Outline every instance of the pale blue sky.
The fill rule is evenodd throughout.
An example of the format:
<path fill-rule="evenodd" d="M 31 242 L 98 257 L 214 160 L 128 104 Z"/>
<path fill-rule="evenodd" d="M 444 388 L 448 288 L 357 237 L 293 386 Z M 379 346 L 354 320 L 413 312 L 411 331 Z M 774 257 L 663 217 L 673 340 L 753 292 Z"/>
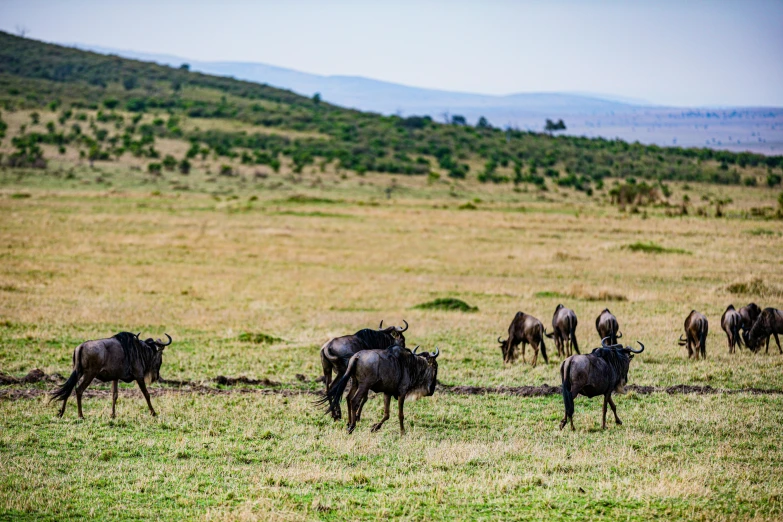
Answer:
<path fill-rule="evenodd" d="M 25 26 L 32 38 L 55 42 L 70 42 L 146 52 L 172 54 L 197 60 L 261 62 L 313 73 L 356 75 L 422 87 L 491 94 L 552 91 L 605 93 L 670 105 L 783 105 L 783 1 L 757 0 L 731 1 L 507 1 L 464 2 L 460 1 L 285 1 L 275 2 L 174 0 L 96 1 L 0 0 L 0 29 L 15 33 L 16 26 Z"/>

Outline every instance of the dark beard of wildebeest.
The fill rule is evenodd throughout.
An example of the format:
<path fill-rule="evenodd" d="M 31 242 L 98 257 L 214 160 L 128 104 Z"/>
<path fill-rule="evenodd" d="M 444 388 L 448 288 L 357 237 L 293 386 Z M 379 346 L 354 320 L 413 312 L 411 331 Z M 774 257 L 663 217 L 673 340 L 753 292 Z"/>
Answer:
<path fill-rule="evenodd" d="M 548 360 L 544 338 L 546 334 L 545 329 L 541 321 L 534 317 L 522 312 L 517 312 L 508 329 L 508 338 L 505 340 L 498 338 L 503 355 L 504 363 L 513 363 L 516 358 L 515 349 L 521 342 L 523 363 L 526 362 L 525 358 L 526 344 L 531 344 L 534 351 L 532 366 L 536 366 L 539 349 L 539 344 L 543 360 L 548 363 Z"/>
<path fill-rule="evenodd" d="M 738 313 L 741 315 L 741 322 L 740 327 L 743 331 L 743 337 L 746 336 L 761 314 L 761 308 L 756 304 L 751 302 L 747 305 L 739 309 Z"/>
<path fill-rule="evenodd" d="M 706 340 L 708 332 L 708 321 L 705 315 L 693 310 L 686 319 L 684 324 L 685 334 L 684 340 L 681 334 L 678 344 L 687 348 L 688 352 L 688 357 L 698 359 L 700 354 L 702 359 L 706 359 Z"/>
<path fill-rule="evenodd" d="M 351 384 L 351 390 L 347 396 L 348 419 L 347 430 L 352 434 L 359 419 L 369 392 L 384 393 L 384 417 L 372 427 L 371 431 L 378 431 L 389 417 L 390 400 L 394 396 L 398 402 L 398 412 L 401 434 L 405 434 L 404 421 L 404 403 L 407 397 L 416 398 L 434 395 L 437 379 L 439 349 L 432 354 L 427 352 L 417 353 L 396 345 L 385 350 L 367 350 L 356 353 L 350 360 L 344 376 L 334 385 L 320 402 L 329 403 L 328 410 L 333 412 L 338 405 L 349 380 Z"/>
<path fill-rule="evenodd" d="M 87 341 L 78 346 L 73 353 L 73 372 L 64 384 L 52 392 L 50 400 L 62 400 L 63 403 L 58 416 L 63 417 L 68 398 L 75 386 L 79 418 L 83 418 L 82 407 L 82 394 L 95 378 L 103 382 L 112 381 L 112 410 L 111 417 L 115 418 L 115 411 L 118 394 L 118 381 L 129 382 L 136 381 L 144 396 L 151 414 L 155 415 L 146 386 L 146 382 L 156 382 L 160 377 L 159 373 L 162 362 L 162 354 L 165 347 L 171 344 L 172 340 L 167 333 L 168 343 L 164 343 L 159 340 L 148 339 L 143 341 L 138 338 L 138 334 L 127 332 L 121 332 L 110 338 Z M 76 386 L 81 378 L 81 383 Z"/>
<path fill-rule="evenodd" d="M 740 334 L 740 329 L 742 322 L 742 317 L 734 308 L 733 304 L 730 304 L 721 317 L 721 327 L 727 336 L 729 354 L 735 353 L 737 344 L 742 345 L 742 338 Z"/>
<path fill-rule="evenodd" d="M 641 349 L 637 351 L 619 344 L 611 345 L 604 345 L 607 339 L 603 339 L 601 348 L 594 349 L 591 354 L 570 356 L 561 364 L 560 368 L 565 414 L 560 423 L 561 431 L 569 420 L 573 431 L 574 398 L 580 394 L 589 398 L 600 395 L 604 396 L 603 406 L 602 429 L 606 428 L 607 403 L 611 408 L 617 424 L 621 426 L 622 422 L 617 415 L 616 407 L 611 397 L 613 392 L 624 394 L 630 361 L 634 354 L 641 353 L 644 349 L 644 345 L 640 342 Z"/>
<path fill-rule="evenodd" d="M 556 308 L 553 316 L 552 325 L 554 330 L 552 334 L 546 334 L 547 337 L 554 338 L 559 358 L 568 355 L 572 355 L 572 348 L 578 354 L 580 353 L 575 331 L 577 326 L 577 318 L 574 311 L 565 307 L 560 303 Z"/>
<path fill-rule="evenodd" d="M 384 329 L 381 322 L 378 330 L 364 329 L 353 334 L 332 339 L 324 344 L 321 348 L 320 353 L 324 377 L 325 392 L 328 392 L 332 384 L 332 372 L 335 371 L 335 381 L 339 380 L 344 374 L 351 357 L 360 351 L 375 349 L 385 349 L 398 341 L 403 349 L 405 345 L 405 339 L 403 334 L 408 328 L 408 324 L 404 319 L 405 327 L 390 326 Z M 338 403 L 337 407 L 331 411 L 334 420 L 339 420 L 341 416 L 341 411 Z"/>
<path fill-rule="evenodd" d="M 596 319 L 596 328 L 600 339 L 608 338 L 610 344 L 616 344 L 618 339 L 622 337 L 622 335 L 619 331 L 619 325 L 616 318 L 608 309 L 604 309 Z"/>
<path fill-rule="evenodd" d="M 745 336 L 745 343 L 749 349 L 755 352 L 761 351 L 761 340 L 766 340 L 766 348 L 765 353 L 769 353 L 770 336 L 774 336 L 777 345 L 781 354 L 783 353 L 778 335 L 783 333 L 783 311 L 772 308 L 765 308 L 750 330 Z"/>

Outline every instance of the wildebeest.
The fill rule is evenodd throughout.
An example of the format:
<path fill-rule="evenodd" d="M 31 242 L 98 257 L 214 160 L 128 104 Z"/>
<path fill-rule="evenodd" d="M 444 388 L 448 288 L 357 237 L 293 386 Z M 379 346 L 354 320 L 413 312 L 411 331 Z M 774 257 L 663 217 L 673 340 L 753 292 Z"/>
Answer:
<path fill-rule="evenodd" d="M 678 344 L 687 347 L 689 360 L 691 357 L 698 359 L 700 354 L 702 359 L 706 359 L 706 340 L 708 332 L 708 322 L 706 316 L 694 310 L 692 310 L 686 319 L 684 324 L 685 334 L 685 340 L 681 334 Z"/>
<path fill-rule="evenodd" d="M 735 347 L 737 344 L 742 345 L 742 338 L 739 331 L 742 323 L 742 318 L 739 312 L 738 313 L 732 304 L 730 304 L 721 317 L 721 327 L 727 336 L 729 352 L 730 354 L 735 352 Z"/>
<path fill-rule="evenodd" d="M 503 355 L 504 363 L 512 363 L 516 358 L 515 349 L 521 342 L 523 363 L 525 362 L 525 354 L 526 344 L 531 344 L 534 351 L 532 366 L 536 366 L 537 359 L 540 345 L 541 353 L 544 361 L 548 363 L 548 360 L 544 338 L 546 334 L 545 329 L 541 321 L 530 315 L 521 312 L 517 312 L 508 329 L 508 337 L 505 341 L 498 338 Z"/>
<path fill-rule="evenodd" d="M 129 382 L 136 381 L 145 398 L 151 414 L 156 417 L 156 413 L 152 406 L 146 384 L 157 381 L 160 377 L 159 373 L 162 362 L 162 354 L 165 347 L 171 344 L 172 340 L 167 333 L 168 344 L 150 338 L 143 341 L 138 338 L 138 334 L 127 332 L 120 332 L 111 338 L 87 341 L 76 347 L 73 353 L 73 370 L 66 382 L 52 393 L 50 400 L 63 400 L 58 416 L 63 417 L 68 398 L 75 387 L 78 407 L 78 417 L 83 419 L 82 406 L 82 394 L 95 378 L 103 382 L 112 381 L 112 418 L 115 418 L 115 410 L 118 393 L 118 381 Z M 76 386 L 81 378 L 81 383 Z"/>
<path fill-rule="evenodd" d="M 772 308 L 765 308 L 762 312 L 750 330 L 745 335 L 745 343 L 747 347 L 755 352 L 760 351 L 762 339 L 766 341 L 766 349 L 765 353 L 768 353 L 770 341 L 770 336 L 774 336 L 777 345 L 781 354 L 783 353 L 778 335 L 783 333 L 783 311 Z"/>
<path fill-rule="evenodd" d="M 390 326 L 384 329 L 381 322 L 378 330 L 363 329 L 351 335 L 334 338 L 324 344 L 320 349 L 320 353 L 324 377 L 325 391 L 328 392 L 332 384 L 332 371 L 335 371 L 335 381 L 339 380 L 344 374 L 351 357 L 359 351 L 374 349 L 385 349 L 400 340 L 400 347 L 405 347 L 405 341 L 403 333 L 408 329 L 408 323 L 403 320 L 405 327 Z M 332 415 L 335 420 L 341 419 L 339 402 L 337 408 L 332 410 Z"/>
<path fill-rule="evenodd" d="M 401 433 L 405 434 L 403 409 L 406 398 L 416 399 L 423 396 L 430 396 L 434 393 L 437 379 L 439 349 L 431 354 L 427 352 L 418 353 L 394 345 L 391 349 L 359 351 L 351 358 L 345 373 L 333 386 L 321 402 L 329 404 L 329 411 L 333 411 L 339 404 L 342 395 L 349 381 L 351 382 L 351 390 L 347 396 L 348 419 L 347 430 L 352 433 L 360 416 L 370 390 L 379 393 L 384 393 L 384 417 L 372 427 L 372 431 L 378 431 L 389 417 L 390 399 L 395 396 L 398 402 L 398 413 Z"/>
<path fill-rule="evenodd" d="M 623 348 L 620 344 L 610 345 L 604 345 L 605 338 L 602 342 L 602 347 L 594 349 L 591 354 L 569 356 L 560 367 L 565 414 L 560 424 L 561 431 L 569 420 L 573 431 L 574 398 L 580 394 L 590 398 L 600 395 L 604 396 L 603 406 L 602 429 L 606 429 L 607 402 L 611 407 L 617 424 L 622 425 L 621 421 L 617 415 L 616 408 L 611 396 L 614 392 L 624 395 L 630 361 L 634 354 L 641 353 L 644 349 L 644 345 L 640 342 L 641 349 L 637 351 L 629 347 Z"/>
<path fill-rule="evenodd" d="M 574 311 L 565 307 L 561 304 L 558 304 L 555 310 L 552 321 L 553 331 L 551 334 L 546 334 L 547 337 L 554 338 L 559 357 L 572 355 L 572 346 L 574 351 L 578 354 L 580 353 L 576 336 L 577 318 Z"/>
<path fill-rule="evenodd" d="M 741 315 L 741 322 L 740 326 L 746 336 L 747 334 L 755 323 L 762 311 L 760 307 L 755 303 L 752 302 L 747 305 L 739 309 L 738 313 Z"/>
<path fill-rule="evenodd" d="M 609 344 L 613 345 L 617 343 L 617 340 L 623 336 L 619 331 L 619 325 L 615 316 L 606 307 L 596 319 L 596 328 L 600 338 L 602 339 L 607 338 L 609 339 Z"/>

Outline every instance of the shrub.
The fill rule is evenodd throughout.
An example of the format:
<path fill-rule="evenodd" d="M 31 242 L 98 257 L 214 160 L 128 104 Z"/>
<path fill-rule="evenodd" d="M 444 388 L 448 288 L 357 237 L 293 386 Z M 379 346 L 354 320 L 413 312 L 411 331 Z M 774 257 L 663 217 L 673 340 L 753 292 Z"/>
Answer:
<path fill-rule="evenodd" d="M 160 163 L 154 162 L 148 164 L 148 173 L 156 175 L 160 175 L 162 171 L 162 166 Z"/>
<path fill-rule="evenodd" d="M 190 173 L 191 165 L 187 158 L 183 158 L 179 163 L 178 165 L 180 173 L 184 175 L 188 175 Z"/>
<path fill-rule="evenodd" d="M 623 247 L 634 252 L 654 253 L 655 254 L 664 253 L 691 254 L 687 251 L 682 249 L 664 247 L 653 242 L 637 242 Z"/>
<path fill-rule="evenodd" d="M 774 187 L 781 184 L 781 179 L 782 181 L 781 175 L 776 173 L 769 173 L 767 176 L 766 181 L 768 186 L 770 187 Z"/>
<path fill-rule="evenodd" d="M 438 298 L 434 300 L 414 306 L 414 309 L 431 310 L 459 311 L 464 312 L 474 312 L 478 311 L 478 307 L 474 307 L 459 299 L 453 298 Z"/>
<path fill-rule="evenodd" d="M 171 155 L 166 155 L 162 161 L 162 164 L 165 169 L 169 171 L 173 171 L 177 165 L 177 162 L 175 158 Z"/>

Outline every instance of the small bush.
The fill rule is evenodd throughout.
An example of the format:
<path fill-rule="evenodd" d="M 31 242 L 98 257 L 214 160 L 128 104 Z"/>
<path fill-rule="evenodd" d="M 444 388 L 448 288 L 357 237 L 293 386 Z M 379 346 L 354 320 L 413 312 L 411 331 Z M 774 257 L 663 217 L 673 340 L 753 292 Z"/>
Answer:
<path fill-rule="evenodd" d="M 151 163 L 149 164 L 148 165 L 148 172 L 151 174 L 159 175 L 161 173 L 162 169 L 162 165 L 159 163 Z"/>
<path fill-rule="evenodd" d="M 420 304 L 415 306 L 414 309 L 431 310 L 459 311 L 464 312 L 477 312 L 479 307 L 474 307 L 459 299 L 453 298 L 438 298 L 432 301 Z"/>
<path fill-rule="evenodd" d="M 753 278 L 749 281 L 745 282 L 739 282 L 731 284 L 726 287 L 727 291 L 733 294 L 746 295 L 751 295 L 761 297 L 783 297 L 783 290 L 774 286 L 766 284 L 761 278 Z"/>

